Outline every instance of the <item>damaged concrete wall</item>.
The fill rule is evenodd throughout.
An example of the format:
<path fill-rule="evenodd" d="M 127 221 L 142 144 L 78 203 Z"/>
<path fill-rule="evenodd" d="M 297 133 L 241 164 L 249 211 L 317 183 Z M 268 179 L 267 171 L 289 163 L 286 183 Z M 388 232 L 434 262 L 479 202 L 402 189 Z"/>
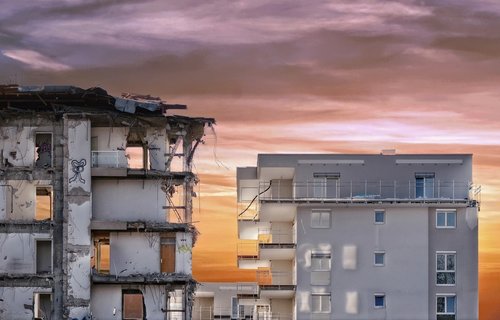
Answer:
<path fill-rule="evenodd" d="M 162 208 L 166 205 L 166 198 L 165 194 L 161 189 L 161 184 L 159 180 L 118 180 L 95 180 L 93 184 L 93 219 L 107 221 L 135 221 L 140 220 L 160 222 L 166 222 L 166 210 Z"/>
<path fill-rule="evenodd" d="M 129 127 L 93 127 L 91 130 L 91 136 L 97 144 L 97 150 L 102 151 L 108 151 L 125 150 L 127 143 L 127 137 L 130 131 Z M 91 151 L 96 151 L 95 149 Z"/>
<path fill-rule="evenodd" d="M 44 239 L 51 240 L 51 234 L 40 234 L 18 233 L 0 233 L 0 273 L 23 274 L 36 274 L 36 240 L 40 239 L 40 240 Z"/>
<path fill-rule="evenodd" d="M 24 127 L 20 126 L 18 127 L 4 127 L 0 128 L 0 133 L 1 137 L 0 142 L 1 157 L 2 163 L 8 162 L 9 165 L 16 167 L 30 167 L 34 166 L 35 156 L 35 132 L 43 129 L 39 129 L 31 127 Z"/>
<path fill-rule="evenodd" d="M 0 319 L 33 319 L 33 301 L 34 293 L 51 293 L 51 288 L 40 288 L 36 287 L 26 288 L 0 287 Z"/>
<path fill-rule="evenodd" d="M 191 274 L 192 272 L 192 233 L 177 233 L 176 236 L 176 272 L 180 273 Z"/>
<path fill-rule="evenodd" d="M 148 128 L 146 140 L 148 144 L 149 159 L 150 165 L 150 169 L 157 170 L 165 171 L 165 161 L 166 163 L 165 155 L 167 151 L 167 138 L 166 133 L 164 128 Z"/>
<path fill-rule="evenodd" d="M 36 186 L 50 186 L 52 182 L 49 180 L 36 180 L 32 181 L 22 180 L 9 180 L 7 181 L 0 182 L 3 185 L 8 185 L 12 187 L 4 187 L 0 188 L 0 220 L 4 219 L 7 220 L 32 220 L 35 218 L 36 198 Z M 1 211 L 3 207 L 5 209 Z"/>
<path fill-rule="evenodd" d="M 92 285 L 92 302 L 91 309 L 93 317 L 97 319 L 122 319 L 122 289 L 139 289 L 143 294 L 144 298 L 146 315 L 147 319 L 165 319 L 165 314 L 162 310 L 166 310 L 166 303 L 167 299 L 165 286 L 155 285 L 128 285 L 124 286 L 107 284 L 109 285 Z"/>
<path fill-rule="evenodd" d="M 89 314 L 90 292 L 90 268 L 91 246 L 90 223 L 92 215 L 91 193 L 90 146 L 91 142 L 90 131 L 90 121 L 78 119 L 79 120 L 67 119 L 67 135 L 68 139 L 67 150 L 68 154 L 67 177 L 68 191 L 65 209 L 65 216 L 67 220 L 66 237 L 66 249 L 68 281 L 66 291 L 66 303 L 70 318 L 81 318 Z"/>
<path fill-rule="evenodd" d="M 110 235 L 110 273 L 116 275 L 122 276 L 141 273 L 151 273 L 160 272 L 160 237 L 159 233 L 139 233 L 129 232 L 125 233 L 121 232 L 112 232 Z"/>

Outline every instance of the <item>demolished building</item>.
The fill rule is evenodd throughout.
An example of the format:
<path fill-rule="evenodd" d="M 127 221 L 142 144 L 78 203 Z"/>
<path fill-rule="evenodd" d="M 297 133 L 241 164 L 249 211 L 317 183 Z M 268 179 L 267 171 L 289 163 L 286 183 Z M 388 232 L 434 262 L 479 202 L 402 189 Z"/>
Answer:
<path fill-rule="evenodd" d="M 216 124 L 213 118 L 196 118 L 166 114 L 169 109 L 182 109 L 186 106 L 168 104 L 159 98 L 133 95 L 114 97 L 101 88 L 82 89 L 70 86 L 27 87 L 11 85 L 0 88 L 0 319 L 191 319 L 192 294 L 196 285 L 191 273 L 192 250 L 197 232 L 192 225 L 192 199 L 198 178 L 192 171 L 193 156 L 204 136 L 204 129 Z"/>

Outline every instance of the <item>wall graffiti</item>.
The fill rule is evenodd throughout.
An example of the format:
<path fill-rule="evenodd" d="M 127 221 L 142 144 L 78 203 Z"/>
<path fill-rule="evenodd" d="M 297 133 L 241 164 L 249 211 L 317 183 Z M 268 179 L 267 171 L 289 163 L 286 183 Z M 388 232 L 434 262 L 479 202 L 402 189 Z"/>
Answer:
<path fill-rule="evenodd" d="M 82 178 L 81 174 L 84 170 L 87 163 L 86 159 L 81 159 L 80 161 L 76 160 L 72 160 L 71 162 L 72 170 L 74 174 L 69 180 L 69 184 L 78 180 L 79 182 L 83 183 L 87 182 Z"/>

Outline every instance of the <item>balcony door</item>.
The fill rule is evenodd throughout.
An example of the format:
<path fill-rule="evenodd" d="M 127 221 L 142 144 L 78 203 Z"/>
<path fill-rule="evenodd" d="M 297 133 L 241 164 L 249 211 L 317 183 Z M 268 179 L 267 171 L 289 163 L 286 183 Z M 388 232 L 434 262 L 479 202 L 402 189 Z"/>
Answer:
<path fill-rule="evenodd" d="M 314 183 L 313 192 L 314 198 L 319 198 L 334 199 L 339 198 L 340 178 L 340 173 L 314 173 Z"/>
<path fill-rule="evenodd" d="M 415 176 L 415 197 L 418 198 L 434 198 L 435 178 L 435 174 L 433 173 L 416 173 Z"/>

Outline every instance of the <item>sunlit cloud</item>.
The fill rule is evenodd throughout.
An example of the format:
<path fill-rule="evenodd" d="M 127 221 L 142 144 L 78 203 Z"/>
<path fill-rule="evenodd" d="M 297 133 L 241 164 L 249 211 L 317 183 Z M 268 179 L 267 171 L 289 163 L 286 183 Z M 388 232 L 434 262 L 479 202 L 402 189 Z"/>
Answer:
<path fill-rule="evenodd" d="M 58 62 L 53 59 L 43 55 L 35 51 L 29 50 L 3 50 L 2 53 L 5 56 L 23 63 L 32 69 L 38 70 L 61 71 L 66 71 L 71 69 L 69 66 Z"/>

